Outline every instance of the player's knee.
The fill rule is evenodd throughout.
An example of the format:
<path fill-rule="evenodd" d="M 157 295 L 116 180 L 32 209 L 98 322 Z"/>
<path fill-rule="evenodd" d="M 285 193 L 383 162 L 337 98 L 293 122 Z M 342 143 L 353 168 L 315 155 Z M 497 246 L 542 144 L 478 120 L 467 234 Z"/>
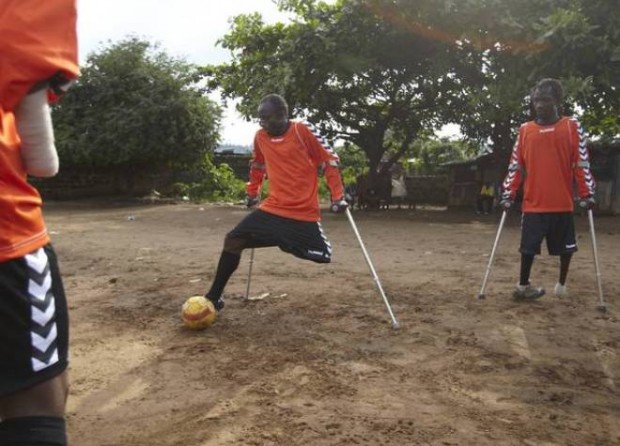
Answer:
<path fill-rule="evenodd" d="M 66 427 L 64 418 L 59 417 L 37 416 L 30 416 L 28 417 L 18 417 L 0 421 L 0 444 L 4 445 L 19 446 L 67 446 Z"/>
<path fill-rule="evenodd" d="M 227 235 L 225 239 L 224 244 L 223 251 L 231 253 L 240 255 L 242 251 L 246 248 L 247 240 Z"/>

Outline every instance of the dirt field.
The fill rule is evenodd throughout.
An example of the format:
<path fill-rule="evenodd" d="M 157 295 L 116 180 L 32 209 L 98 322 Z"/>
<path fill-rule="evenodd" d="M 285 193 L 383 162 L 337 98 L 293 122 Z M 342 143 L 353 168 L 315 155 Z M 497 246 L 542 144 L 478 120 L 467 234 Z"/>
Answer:
<path fill-rule="evenodd" d="M 47 206 L 47 222 L 60 258 L 71 309 L 72 349 L 69 430 L 72 446 L 357 445 L 620 445 L 620 276 L 620 217 L 600 217 L 597 224 L 604 291 L 611 308 L 606 315 L 596 311 L 598 296 L 586 217 L 576 218 L 581 249 L 575 257 L 568 284 L 571 297 L 562 301 L 551 294 L 557 278 L 557 259 L 543 254 L 534 265 L 532 281 L 546 287 L 549 293 L 537 303 L 515 303 L 510 296 L 518 278 L 518 215 L 509 215 L 484 300 L 476 299 L 499 219 L 437 210 L 366 212 L 353 214 L 402 328 L 395 332 L 346 217 L 325 214 L 323 225 L 334 247 L 333 264 L 321 266 L 299 260 L 276 249 L 256 250 L 251 294 L 271 293 L 264 300 L 244 301 L 249 252 L 227 288 L 227 306 L 215 324 L 204 332 L 184 330 L 178 316 L 185 297 L 204 293 L 212 279 L 224 235 L 247 212 L 242 207 L 190 205 L 132 206 L 82 202 Z"/>

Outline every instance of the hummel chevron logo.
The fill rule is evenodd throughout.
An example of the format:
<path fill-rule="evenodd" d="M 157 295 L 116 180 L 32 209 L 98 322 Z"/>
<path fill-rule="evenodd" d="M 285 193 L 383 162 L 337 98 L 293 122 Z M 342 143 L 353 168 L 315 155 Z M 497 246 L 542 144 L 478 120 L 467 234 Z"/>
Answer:
<path fill-rule="evenodd" d="M 50 345 L 56 341 L 57 337 L 57 331 L 56 324 L 54 324 L 48 335 L 44 337 L 37 334 L 38 333 L 31 332 L 31 339 L 33 348 L 37 350 L 42 353 L 44 353 L 49 349 Z"/>
<path fill-rule="evenodd" d="M 32 312 L 31 319 L 36 323 L 41 326 L 45 326 L 54 318 L 55 314 L 55 300 L 52 299 L 47 309 L 43 311 L 32 305 Z"/>
<path fill-rule="evenodd" d="M 54 349 L 52 354 L 50 358 L 46 361 L 42 361 L 36 358 L 31 358 L 32 367 L 34 371 L 39 371 L 48 367 L 58 362 L 58 353 L 57 349 Z"/>
<path fill-rule="evenodd" d="M 47 256 L 43 248 L 41 248 L 35 252 L 25 256 L 28 266 L 36 271 L 40 274 L 44 271 L 45 267 L 47 266 L 48 260 Z"/>
<path fill-rule="evenodd" d="M 30 278 L 28 285 L 28 292 L 32 298 L 34 298 L 40 301 L 44 300 L 51 286 L 52 281 L 51 274 L 48 274 L 44 279 L 42 283 L 40 284 Z"/>

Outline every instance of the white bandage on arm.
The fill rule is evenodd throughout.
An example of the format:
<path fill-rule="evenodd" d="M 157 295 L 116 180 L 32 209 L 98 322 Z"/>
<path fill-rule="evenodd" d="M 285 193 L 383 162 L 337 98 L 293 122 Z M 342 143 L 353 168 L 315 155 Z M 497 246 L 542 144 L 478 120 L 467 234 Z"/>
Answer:
<path fill-rule="evenodd" d="M 21 158 L 27 173 L 32 176 L 39 177 L 50 177 L 57 174 L 59 167 L 58 155 L 54 143 L 54 135 L 46 88 L 25 96 L 15 110 L 15 117 L 17 129 L 21 140 Z"/>

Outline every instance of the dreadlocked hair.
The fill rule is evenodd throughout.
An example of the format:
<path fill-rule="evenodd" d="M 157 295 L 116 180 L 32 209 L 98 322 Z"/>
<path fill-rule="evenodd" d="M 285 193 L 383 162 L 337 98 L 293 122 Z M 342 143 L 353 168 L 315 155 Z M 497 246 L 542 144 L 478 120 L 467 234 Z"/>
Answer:
<path fill-rule="evenodd" d="M 535 90 L 542 90 L 549 91 L 552 97 L 556 100 L 557 104 L 562 104 L 564 96 L 563 88 L 560 82 L 556 79 L 549 78 L 545 78 L 540 80 L 531 91 L 533 95 Z"/>

